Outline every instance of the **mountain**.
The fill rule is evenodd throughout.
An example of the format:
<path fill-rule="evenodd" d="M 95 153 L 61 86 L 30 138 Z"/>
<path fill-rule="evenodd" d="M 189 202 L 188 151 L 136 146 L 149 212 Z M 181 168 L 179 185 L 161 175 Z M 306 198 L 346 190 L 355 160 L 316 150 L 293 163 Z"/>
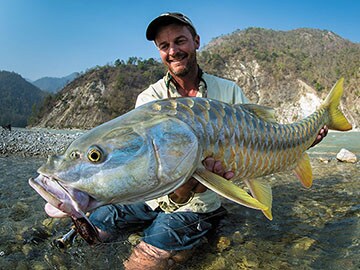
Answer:
<path fill-rule="evenodd" d="M 48 97 L 45 101 L 35 120 L 30 125 L 35 126 L 59 128 L 90 128 L 100 124 L 126 112 L 133 108 L 138 94 L 148 86 L 150 82 L 154 82 L 158 80 L 163 76 L 164 70 L 162 64 L 152 59 L 142 60 L 132 56 L 127 62 L 116 60 L 114 66 L 107 65 L 102 67 L 96 67 L 83 74 L 62 89 L 57 95 Z"/>
<path fill-rule="evenodd" d="M 199 56 L 200 65 L 207 71 L 232 80 L 242 87 L 247 97 L 253 102 L 274 108 L 279 121 L 286 123 L 298 120 L 306 116 L 316 108 L 327 94 L 336 81 L 341 77 L 345 77 L 344 94 L 342 100 L 343 110 L 355 127 L 359 127 L 360 123 L 360 44 L 354 43 L 342 38 L 331 31 L 305 28 L 288 31 L 277 31 L 260 28 L 249 28 L 244 30 L 238 30 L 230 34 L 219 37 L 213 40 L 202 49 Z"/>
<path fill-rule="evenodd" d="M 278 121 L 284 123 L 292 122 L 303 118 L 315 109 L 330 90 L 334 83 L 341 77 L 345 77 L 344 94 L 342 101 L 342 108 L 349 119 L 356 128 L 360 126 L 360 89 L 360 44 L 354 43 L 342 38 L 331 31 L 305 28 L 288 31 L 275 31 L 270 29 L 256 28 L 249 28 L 244 30 L 238 30 L 230 34 L 215 38 L 198 53 L 199 64 L 205 71 L 235 81 L 244 91 L 246 95 L 252 102 L 275 108 Z M 152 59 L 146 60 L 140 60 L 135 57 L 130 59 L 126 62 L 117 60 L 114 66 L 97 67 L 87 72 L 68 85 L 42 109 L 33 125 L 56 128 L 72 127 L 77 128 L 90 128 L 133 109 L 137 94 L 163 76 L 164 72 L 162 64 Z"/>
<path fill-rule="evenodd" d="M 21 77 L 20 75 L 13 72 L 4 71 L 0 71 L 0 125 L 6 125 L 11 124 L 12 126 L 23 127 L 27 125 L 29 116 L 39 108 L 43 100 L 47 94 Z"/>
<path fill-rule="evenodd" d="M 41 78 L 31 83 L 33 84 L 42 90 L 47 92 L 54 93 L 55 93 L 62 89 L 65 85 L 69 83 L 79 76 L 79 73 L 75 72 L 67 76 L 61 78 L 51 77 L 47 77 Z"/>

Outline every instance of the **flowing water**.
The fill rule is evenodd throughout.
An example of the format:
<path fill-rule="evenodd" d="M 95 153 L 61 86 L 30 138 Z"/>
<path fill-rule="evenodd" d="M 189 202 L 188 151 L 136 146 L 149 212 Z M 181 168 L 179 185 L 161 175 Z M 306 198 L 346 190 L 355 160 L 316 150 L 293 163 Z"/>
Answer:
<path fill-rule="evenodd" d="M 217 230 L 201 248 L 195 251 L 195 256 L 178 269 L 360 269 L 360 162 L 353 164 L 337 162 L 335 156 L 343 146 L 360 157 L 360 132 L 339 133 L 331 132 L 322 143 L 309 151 L 313 168 L 314 183 L 311 189 L 305 189 L 291 173 L 282 173 L 265 177 L 273 186 L 273 221 L 268 221 L 260 212 L 246 208 L 224 200 L 224 205 L 229 213 L 221 221 Z M 0 157 L 0 269 L 122 269 L 122 262 L 129 254 L 131 246 L 125 239 L 95 247 L 88 246 L 83 240 L 76 238 L 72 246 L 61 249 L 52 243 L 69 230 L 71 223 L 69 219 L 52 219 L 47 217 L 43 209 L 45 202 L 27 183 L 28 178 L 36 176 L 36 169 L 46 160 L 37 158 Z M 323 162 L 319 158 L 328 160 Z"/>

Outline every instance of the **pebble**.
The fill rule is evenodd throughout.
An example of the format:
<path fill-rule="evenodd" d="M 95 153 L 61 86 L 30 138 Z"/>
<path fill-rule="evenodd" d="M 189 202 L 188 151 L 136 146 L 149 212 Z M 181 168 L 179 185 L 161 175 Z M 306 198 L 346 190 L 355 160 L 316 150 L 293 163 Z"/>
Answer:
<path fill-rule="evenodd" d="M 322 157 L 321 156 L 318 160 L 323 163 L 326 164 L 330 162 L 331 160 L 332 159 Z"/>
<path fill-rule="evenodd" d="M 222 270 L 226 269 L 226 260 L 225 258 L 220 256 L 221 257 L 217 257 L 212 260 L 210 265 L 203 268 L 206 270 Z"/>
<path fill-rule="evenodd" d="M 138 233 L 132 233 L 134 234 L 130 234 L 128 238 L 128 242 L 133 246 L 135 246 L 140 243 L 140 242 L 142 238 L 142 234 Z"/>
<path fill-rule="evenodd" d="M 228 237 L 224 236 L 221 236 L 218 241 L 217 244 L 217 250 L 220 252 L 222 252 L 227 249 L 231 246 L 231 241 Z"/>
<path fill-rule="evenodd" d="M 14 128 L 10 131 L 6 130 L 0 130 L 0 156 L 11 156 L 13 155 L 27 157 L 47 157 L 54 154 L 62 153 L 70 143 L 84 133 L 84 131 L 62 130 L 56 130 L 36 129 Z"/>
<path fill-rule="evenodd" d="M 299 251 L 303 252 L 308 250 L 312 247 L 311 246 L 317 241 L 313 239 L 308 237 L 303 237 L 301 238 L 296 240 L 293 245 L 292 248 L 294 252 L 298 252 Z"/>
<path fill-rule="evenodd" d="M 28 256 L 32 250 L 32 246 L 30 244 L 26 244 L 22 246 L 22 251 L 25 256 Z"/>
<path fill-rule="evenodd" d="M 247 269 L 252 268 L 253 268 L 257 269 L 259 265 L 259 262 L 255 255 L 250 254 L 246 257 L 243 257 L 243 263 L 246 267 Z"/>
<path fill-rule="evenodd" d="M 233 235 L 232 239 L 235 244 L 243 244 L 245 241 L 243 234 L 242 235 L 239 231 L 235 231 Z"/>
<path fill-rule="evenodd" d="M 355 154 L 344 148 L 342 148 L 339 153 L 338 153 L 336 157 L 339 161 L 351 163 L 355 163 L 357 162 L 357 158 Z"/>

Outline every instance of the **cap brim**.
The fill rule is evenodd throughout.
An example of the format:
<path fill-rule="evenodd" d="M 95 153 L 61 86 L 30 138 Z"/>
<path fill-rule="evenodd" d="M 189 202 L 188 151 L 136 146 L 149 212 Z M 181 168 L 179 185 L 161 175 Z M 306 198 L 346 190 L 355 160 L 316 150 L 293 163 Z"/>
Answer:
<path fill-rule="evenodd" d="M 156 40 L 155 39 L 158 28 L 161 26 L 168 25 L 172 23 L 173 22 L 179 22 L 179 20 L 169 16 L 162 16 L 164 17 L 159 17 L 153 20 L 149 25 L 146 32 L 146 38 L 150 41 Z"/>
<path fill-rule="evenodd" d="M 194 29 L 194 30 L 196 34 L 196 31 L 194 27 L 190 22 L 176 16 L 172 14 L 165 14 L 167 15 L 162 15 L 156 18 L 149 24 L 147 29 L 146 32 L 146 38 L 150 41 L 151 41 L 155 40 L 159 27 L 168 25 L 172 23 L 176 23 L 181 24 L 188 25 Z"/>

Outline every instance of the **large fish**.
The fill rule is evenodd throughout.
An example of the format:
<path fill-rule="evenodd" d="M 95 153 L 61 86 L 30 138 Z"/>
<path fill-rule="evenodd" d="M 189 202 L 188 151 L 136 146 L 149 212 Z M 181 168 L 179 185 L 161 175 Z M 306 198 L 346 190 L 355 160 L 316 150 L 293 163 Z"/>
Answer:
<path fill-rule="evenodd" d="M 293 168 L 304 187 L 310 187 L 312 183 L 312 173 L 308 155 L 305 152 L 314 141 L 320 129 L 326 124 L 330 129 L 345 131 L 353 128 L 338 108 L 343 89 L 343 79 L 339 79 L 321 107 L 310 116 L 298 122 L 290 124 L 279 124 L 274 121 L 272 110 L 255 104 L 230 105 L 214 100 L 202 98 L 179 98 L 155 101 L 137 108 L 124 115 L 103 124 L 91 130 L 72 142 L 62 155 L 49 157 L 48 162 L 39 168 L 37 178 L 29 180 L 30 185 L 50 203 L 45 208 L 50 215 L 55 208 L 77 219 L 86 215 L 83 214 L 102 205 L 114 203 L 128 204 L 153 199 L 170 193 L 183 184 L 192 176 L 212 190 L 223 196 L 240 204 L 262 211 L 271 220 L 272 194 L 270 185 L 257 177 Z M 235 176 L 229 181 L 205 169 L 202 162 L 207 156 L 222 161 L 225 170 L 234 172 Z M 241 187 L 243 182 L 251 190 L 251 196 Z"/>

